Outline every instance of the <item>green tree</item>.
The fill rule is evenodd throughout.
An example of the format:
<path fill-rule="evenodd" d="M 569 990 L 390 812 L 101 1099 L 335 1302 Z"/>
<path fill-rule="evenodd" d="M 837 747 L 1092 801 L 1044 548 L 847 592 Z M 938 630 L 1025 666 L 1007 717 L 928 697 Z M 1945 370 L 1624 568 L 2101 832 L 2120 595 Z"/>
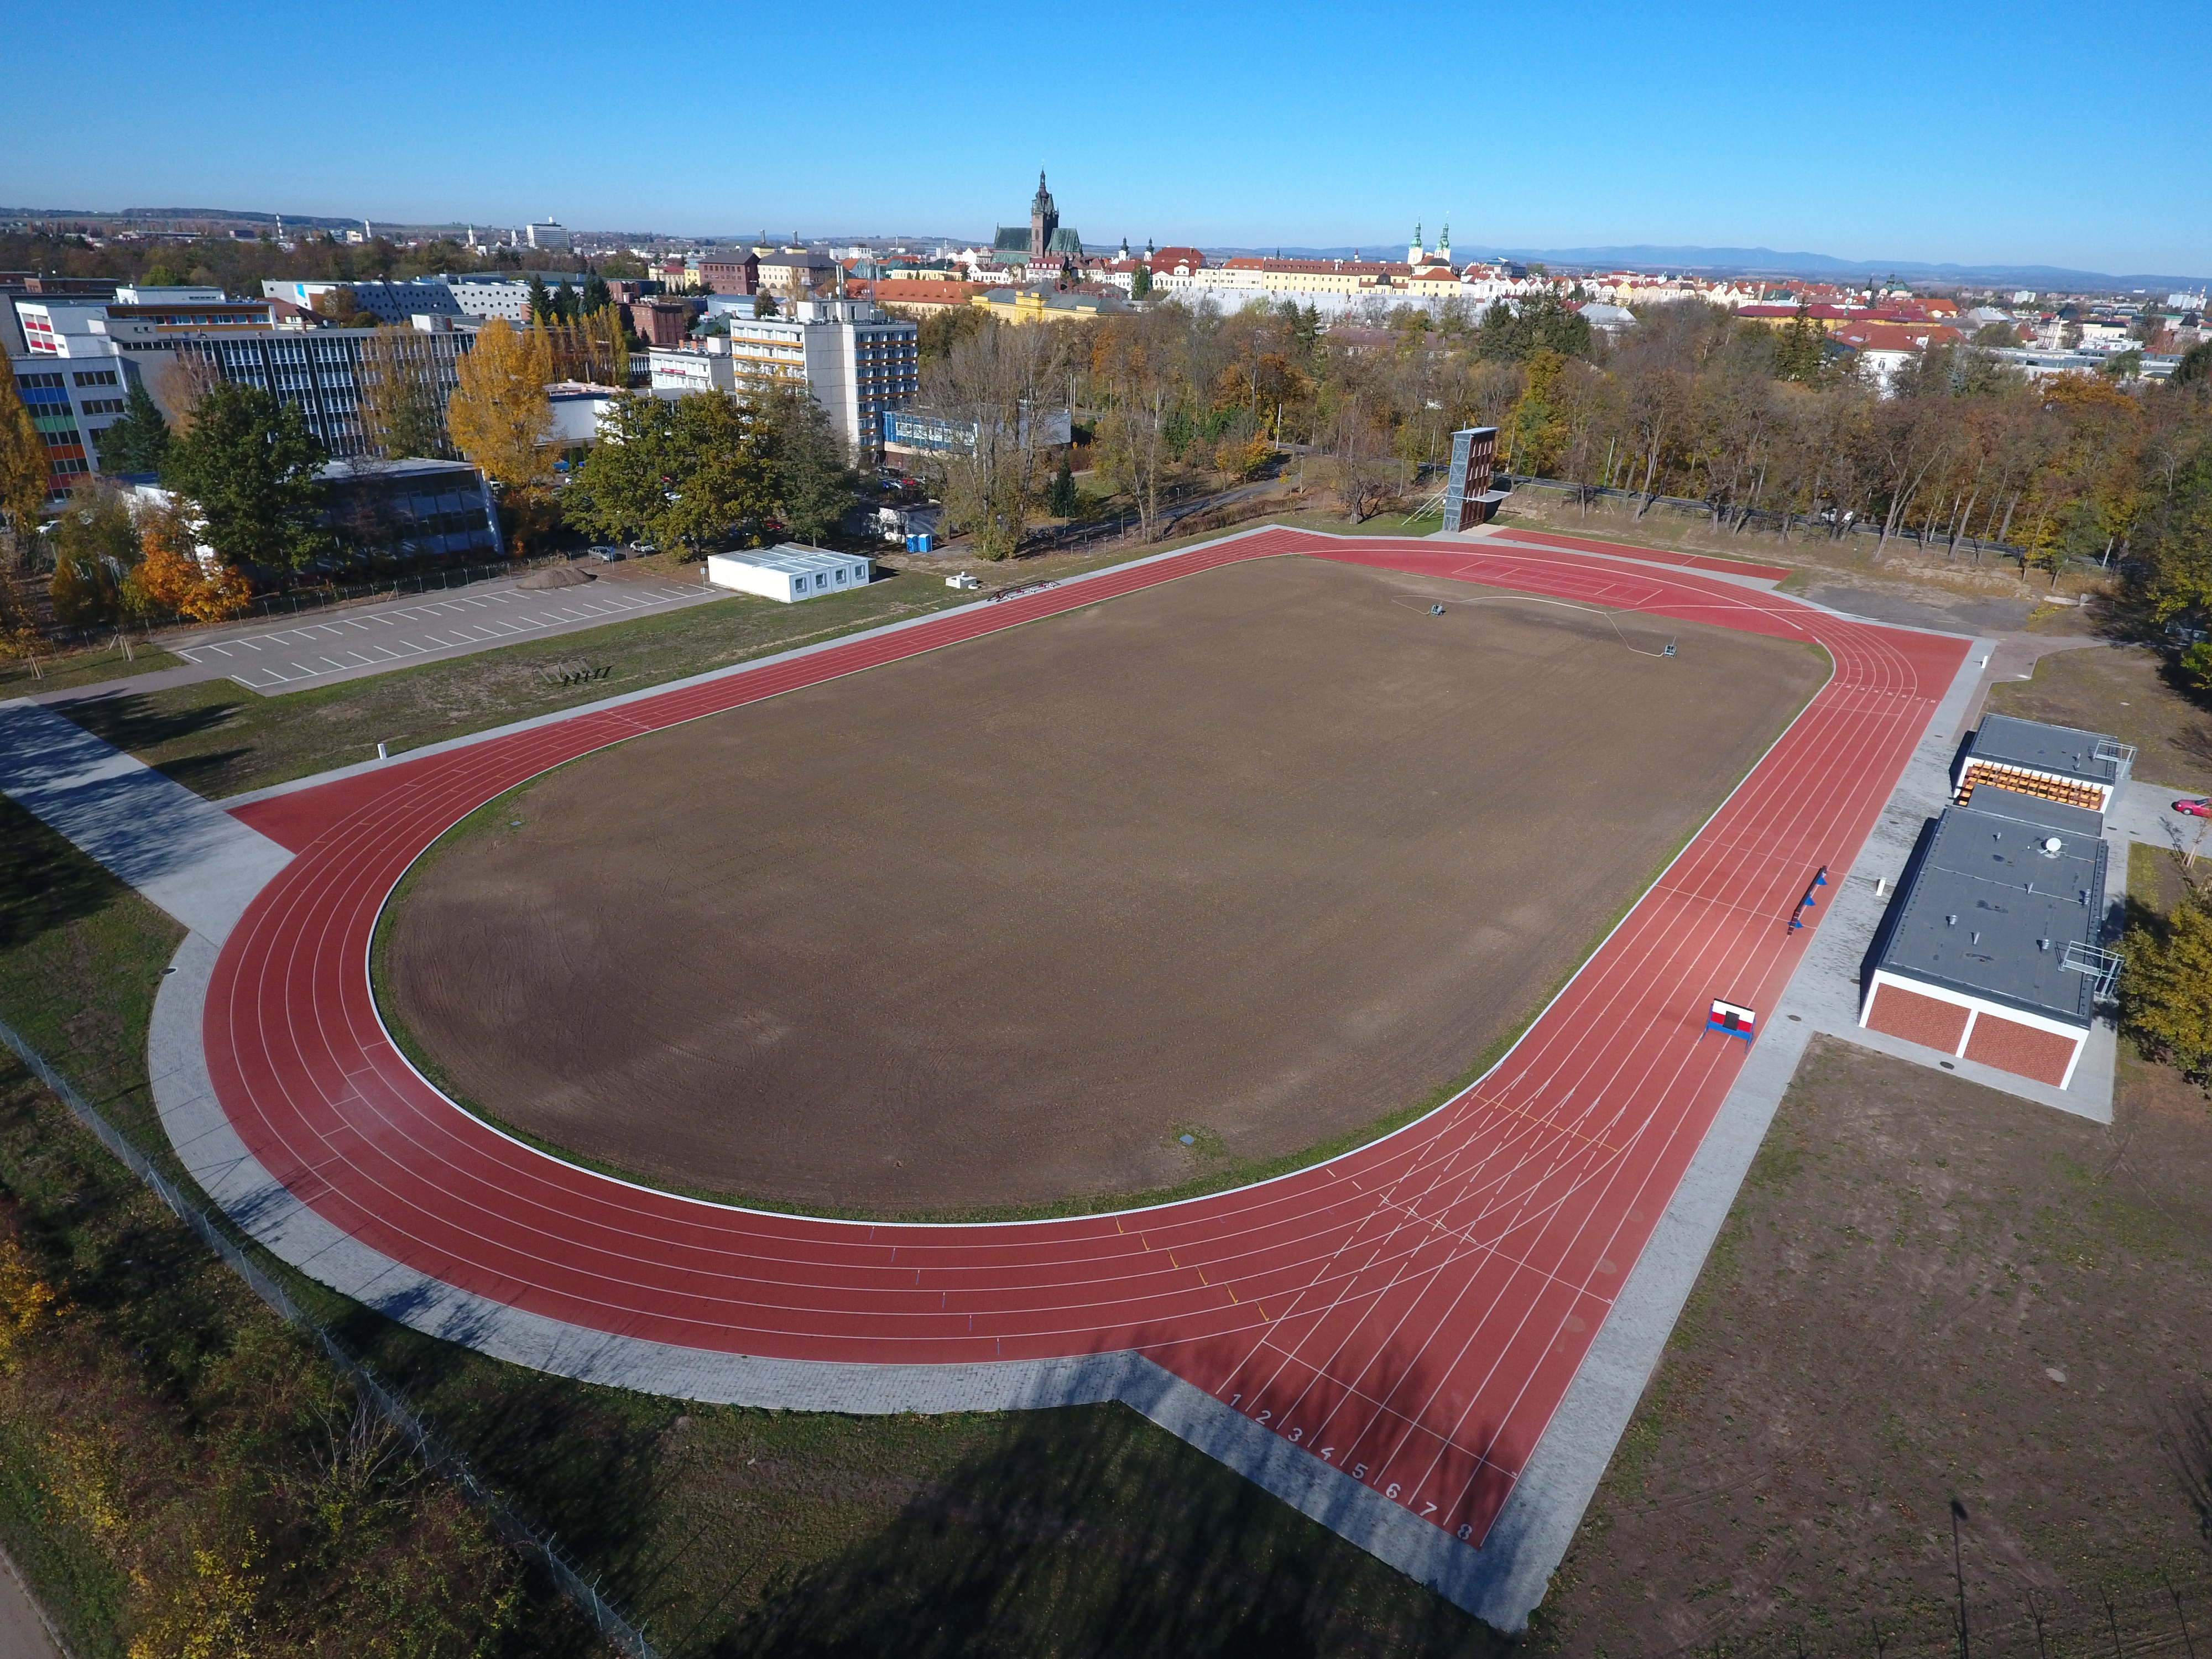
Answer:
<path fill-rule="evenodd" d="M 1809 309 L 1801 304 L 1790 322 L 1780 331 L 1774 362 L 1774 375 L 1778 379 L 1810 385 L 1817 383 L 1821 378 L 1826 358 L 1826 334 L 1810 316 Z"/>
<path fill-rule="evenodd" d="M 2178 665 L 2185 682 L 2201 696 L 2212 697 L 2212 642 L 2199 642 L 2191 646 L 2180 654 Z"/>
<path fill-rule="evenodd" d="M 123 416 L 108 427 L 99 441 L 101 470 L 110 475 L 159 473 L 172 441 L 172 434 L 157 405 L 143 384 L 132 381 Z"/>
<path fill-rule="evenodd" d="M 2170 380 L 2171 385 L 2182 386 L 2212 379 L 2212 340 L 2202 340 L 2183 353 Z"/>
<path fill-rule="evenodd" d="M 647 537 L 662 547 L 687 556 L 753 531 L 776 507 L 776 470 L 758 413 L 723 392 L 709 392 L 667 401 L 646 394 L 626 394 L 617 400 L 602 422 L 600 440 L 579 467 L 562 503 L 568 522 L 579 528 L 614 541 Z"/>
<path fill-rule="evenodd" d="M 1972 343 L 1982 349 L 1997 349 L 2016 347 L 2021 342 L 2017 325 L 2008 322 L 1993 321 L 1980 326 L 1972 337 Z"/>
<path fill-rule="evenodd" d="M 527 278 L 527 290 L 531 320 L 535 324 L 544 325 L 555 320 L 550 296 L 542 279 L 533 271 Z"/>
<path fill-rule="evenodd" d="M 2122 978 L 2122 1019 L 2124 1027 L 2146 1054 L 2171 1062 L 2187 1077 L 2212 1091 L 2212 893 L 2194 885 L 2183 902 L 2162 924 L 2131 928 L 2125 945 L 2126 966 Z"/>
<path fill-rule="evenodd" d="M 604 278 L 596 272 L 587 277 L 582 288 L 579 310 L 580 315 L 588 316 L 610 307 L 612 303 L 611 293 Z"/>
<path fill-rule="evenodd" d="M 1143 300 L 1149 297 L 1152 289 L 1152 274 L 1148 265 L 1139 264 L 1133 271 L 1131 294 L 1133 300 Z"/>
<path fill-rule="evenodd" d="M 663 448 L 670 481 L 665 504 L 653 523 L 655 538 L 661 544 L 697 555 L 744 532 L 768 514 L 774 495 L 774 469 L 763 454 L 757 416 L 727 394 L 716 392 L 684 397 L 675 401 Z"/>
<path fill-rule="evenodd" d="M 669 483 L 667 445 L 675 405 L 647 393 L 626 393 L 616 399 L 600 420 L 598 441 L 575 471 L 562 498 L 564 516 L 574 527 L 610 541 L 629 541 L 647 535 L 665 506 Z"/>
<path fill-rule="evenodd" d="M 1048 487 L 1046 500 L 1048 513 L 1063 519 L 1073 518 L 1079 507 L 1079 495 L 1069 461 L 1064 454 Z"/>
<path fill-rule="evenodd" d="M 791 532 L 801 541 L 817 542 L 830 536 L 860 500 L 858 480 L 848 464 L 845 451 L 823 409 L 800 388 L 780 385 L 762 393 L 756 404 L 754 444 L 770 470 L 770 488 L 776 512 Z"/>
<path fill-rule="evenodd" d="M 1549 289 L 1516 299 L 1499 301 L 1489 307 L 1473 334 L 1476 356 L 1494 362 L 1525 362 L 1534 351 L 1548 350 L 1564 356 L 1588 357 L 1591 350 L 1592 333 L 1590 324 Z"/>
<path fill-rule="evenodd" d="M 253 386 L 225 382 L 214 386 L 198 404 L 190 432 L 173 444 L 161 471 L 163 481 L 191 501 L 201 522 L 204 540 L 230 568 L 301 568 L 327 544 L 319 520 L 324 496 L 318 476 L 327 453 L 297 407 Z"/>

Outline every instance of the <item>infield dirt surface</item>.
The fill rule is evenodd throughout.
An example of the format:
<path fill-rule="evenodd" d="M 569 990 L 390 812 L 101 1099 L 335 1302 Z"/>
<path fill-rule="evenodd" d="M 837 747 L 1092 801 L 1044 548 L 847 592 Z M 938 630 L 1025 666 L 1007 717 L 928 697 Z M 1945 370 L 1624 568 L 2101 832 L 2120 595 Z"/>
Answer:
<path fill-rule="evenodd" d="M 1297 556 L 1226 567 L 632 740 L 550 773 L 432 849 L 407 885 L 381 951 L 385 1012 L 458 1096 L 530 1134 L 656 1182 L 778 1204 L 890 1215 L 1036 1205 L 1160 1189 L 1331 1142 L 1433 1097 L 1528 1016 L 1826 679 L 1827 659 L 1813 647 Z"/>

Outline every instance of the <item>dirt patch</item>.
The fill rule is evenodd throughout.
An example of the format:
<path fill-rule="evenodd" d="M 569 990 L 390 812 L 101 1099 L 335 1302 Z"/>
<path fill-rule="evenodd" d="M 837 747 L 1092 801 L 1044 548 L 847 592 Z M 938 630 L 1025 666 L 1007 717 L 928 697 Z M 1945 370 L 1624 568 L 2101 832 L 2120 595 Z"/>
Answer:
<path fill-rule="evenodd" d="M 564 768 L 432 857 L 400 905 L 382 961 L 388 1006 L 460 1094 L 533 1135 L 659 1181 L 784 1203 L 885 1212 L 1029 1204 L 1170 1187 L 1340 1137 L 1438 1091 L 1528 1013 L 1820 684 L 1826 659 L 1808 647 L 1712 629 L 1604 617 L 1452 584 L 1298 557 L 1236 565 L 641 738 Z"/>
<path fill-rule="evenodd" d="M 554 566 L 536 571 L 521 578 L 515 585 L 518 589 L 538 591 L 581 586 L 596 580 L 594 573 L 568 566 Z"/>
<path fill-rule="evenodd" d="M 2087 648 L 2046 656 L 2037 662 L 2033 680 L 2002 683 L 1991 688 L 1987 706 L 1994 712 L 2112 735 L 2139 748 L 2132 775 L 2148 785 L 2198 793 L 2212 791 L 2212 712 L 2169 684 L 2164 653 L 2148 647 Z"/>
<path fill-rule="evenodd" d="M 1975 1650 L 2035 1653 L 2039 1612 L 2054 1652 L 2114 1651 L 2104 1597 L 2130 1652 L 2181 1646 L 2167 1583 L 2182 1590 L 2198 1632 L 2212 1626 L 2204 1576 L 2205 1358 L 2212 1345 L 2212 1103 L 2166 1071 L 2123 1059 L 2115 1127 L 2105 1127 L 1824 1037 L 1809 1050 L 1546 1607 L 1547 1646 L 1569 1653 L 1876 1653 L 1958 1652 L 1950 1501 L 1962 1502 L 1961 1559 Z"/>

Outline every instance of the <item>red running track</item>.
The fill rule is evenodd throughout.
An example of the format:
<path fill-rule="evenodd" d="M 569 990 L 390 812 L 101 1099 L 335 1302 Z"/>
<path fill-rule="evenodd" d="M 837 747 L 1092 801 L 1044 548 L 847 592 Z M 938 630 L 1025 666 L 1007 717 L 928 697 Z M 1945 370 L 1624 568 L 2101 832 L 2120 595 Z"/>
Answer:
<path fill-rule="evenodd" d="M 1778 580 L 1793 574 L 1790 567 L 1768 565 L 1745 561 L 1638 546 L 1510 526 L 1496 526 L 1490 533 L 1498 540 L 1540 548 L 1587 551 L 1686 568 Z"/>
<path fill-rule="evenodd" d="M 1135 1350 L 1460 1538 L 1480 1543 L 1539 1439 L 1744 1060 L 1738 1042 L 1700 1036 L 1712 996 L 1771 1008 L 1806 944 L 1787 927 L 1812 871 L 1849 866 L 1963 657 L 1964 642 L 1848 621 L 1710 579 L 1558 553 L 1267 532 L 485 742 L 241 808 L 237 816 L 299 853 L 231 933 L 210 983 L 204 1036 L 219 1101 L 266 1170 L 322 1217 L 385 1255 L 460 1289 L 580 1327 L 710 1351 L 787 1359 L 919 1363 L 1025 1360 Z M 1480 583 L 1825 644 L 1837 665 L 1832 680 L 1502 1063 L 1464 1095 L 1387 1139 L 1273 1182 L 1116 1216 L 979 1226 L 866 1225 L 740 1210 L 641 1190 L 542 1155 L 495 1133 L 439 1096 L 394 1050 L 374 1013 L 365 963 L 377 911 L 413 858 L 466 812 L 543 769 L 622 738 L 1238 560 L 1292 552 Z"/>

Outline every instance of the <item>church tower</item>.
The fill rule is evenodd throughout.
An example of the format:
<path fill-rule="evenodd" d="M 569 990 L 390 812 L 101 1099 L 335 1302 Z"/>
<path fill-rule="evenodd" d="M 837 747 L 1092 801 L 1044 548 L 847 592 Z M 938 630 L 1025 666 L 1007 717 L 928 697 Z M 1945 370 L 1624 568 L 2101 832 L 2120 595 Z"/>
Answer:
<path fill-rule="evenodd" d="M 1436 252 L 1437 261 L 1448 265 L 1451 263 L 1449 223 L 1447 219 L 1443 228 Z"/>
<path fill-rule="evenodd" d="M 1424 249 L 1421 227 L 1417 221 L 1408 255 L 1408 264 L 1418 269 L 1424 262 Z"/>
<path fill-rule="evenodd" d="M 1030 255 L 1031 261 L 1041 264 L 1049 252 L 1051 239 L 1059 224 L 1054 201 L 1047 186 L 1044 171 L 1041 167 L 1039 185 L 1031 204 Z"/>

